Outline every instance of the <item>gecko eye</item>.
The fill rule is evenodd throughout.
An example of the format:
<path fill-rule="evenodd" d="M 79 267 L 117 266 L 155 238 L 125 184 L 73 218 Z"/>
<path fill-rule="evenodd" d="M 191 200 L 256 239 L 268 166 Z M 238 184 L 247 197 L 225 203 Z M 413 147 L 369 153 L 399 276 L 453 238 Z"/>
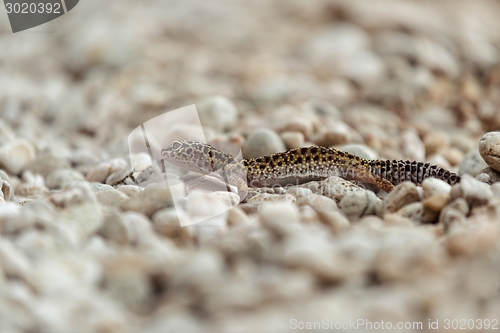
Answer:
<path fill-rule="evenodd" d="M 182 145 L 181 142 L 178 141 L 174 141 L 172 144 L 173 149 L 176 150 L 180 149 Z"/>

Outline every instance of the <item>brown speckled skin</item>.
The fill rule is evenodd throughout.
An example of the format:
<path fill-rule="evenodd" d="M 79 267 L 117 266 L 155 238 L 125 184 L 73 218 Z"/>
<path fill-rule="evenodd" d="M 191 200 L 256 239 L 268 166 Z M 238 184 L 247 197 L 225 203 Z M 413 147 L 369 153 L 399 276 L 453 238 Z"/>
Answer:
<path fill-rule="evenodd" d="M 206 174 L 216 172 L 227 177 L 227 182 L 237 187 L 241 200 L 245 198 L 248 192 L 248 187 L 268 187 L 276 184 L 282 185 L 302 183 L 313 180 L 319 180 L 332 176 L 339 176 L 345 179 L 375 184 L 384 191 L 389 192 L 400 182 L 409 181 L 419 184 L 426 178 L 433 177 L 444 180 L 452 185 L 460 181 L 459 176 L 437 166 L 422 162 L 378 160 L 366 160 L 345 152 L 336 149 L 316 146 L 292 149 L 284 152 L 258 158 L 238 160 L 232 155 L 223 152 L 207 144 L 191 141 L 175 141 L 161 151 L 162 156 L 169 162 L 177 166 L 190 170 Z M 246 174 L 247 182 L 242 177 Z"/>

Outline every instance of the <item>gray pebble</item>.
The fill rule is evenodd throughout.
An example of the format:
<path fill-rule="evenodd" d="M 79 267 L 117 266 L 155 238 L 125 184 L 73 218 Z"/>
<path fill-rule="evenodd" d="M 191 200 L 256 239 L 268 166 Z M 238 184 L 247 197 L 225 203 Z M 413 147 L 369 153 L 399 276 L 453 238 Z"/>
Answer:
<path fill-rule="evenodd" d="M 32 161 L 26 165 L 24 169 L 41 175 L 45 177 L 49 175 L 53 170 L 60 168 L 70 168 L 70 163 L 66 159 L 53 155 L 49 153 L 44 153 L 39 155 Z"/>
<path fill-rule="evenodd" d="M 457 198 L 464 198 L 470 206 L 479 206 L 487 204 L 489 200 L 493 198 L 493 193 L 490 186 L 475 179 L 471 176 L 466 174 L 462 177 L 460 182 L 452 187 L 451 193 L 451 199 L 452 201 Z"/>
<path fill-rule="evenodd" d="M 474 177 L 478 175 L 481 171 L 488 166 L 483 159 L 479 153 L 478 149 L 475 148 L 467 152 L 459 166 L 458 173 L 459 176 L 463 176 L 464 174 L 468 174 Z"/>
<path fill-rule="evenodd" d="M 201 124 L 211 128 L 219 132 L 222 132 L 231 129 L 235 124 L 238 118 L 238 111 L 236 105 L 226 97 L 217 95 L 205 99 L 196 105 Z"/>
<path fill-rule="evenodd" d="M 12 195 L 14 191 L 8 176 L 7 175 L 4 171 L 0 170 L 0 194 L 2 198 L 6 201 L 10 200 L 11 196 Z"/>
<path fill-rule="evenodd" d="M 423 204 L 419 202 L 415 202 L 401 208 L 397 213 L 397 214 L 401 216 L 409 219 L 417 223 L 429 223 L 434 222 L 437 218 L 438 214 L 429 210 L 425 209 Z"/>
<path fill-rule="evenodd" d="M 45 182 L 46 186 L 50 189 L 58 189 L 63 188 L 67 184 L 74 181 L 85 181 L 84 176 L 78 171 L 74 169 L 66 168 L 62 168 L 60 169 L 55 169 L 46 177 Z"/>
<path fill-rule="evenodd" d="M 281 138 L 277 133 L 269 129 L 263 128 L 253 131 L 249 136 L 243 147 L 243 154 L 244 158 L 253 158 L 265 156 L 280 152 L 287 150 Z"/>

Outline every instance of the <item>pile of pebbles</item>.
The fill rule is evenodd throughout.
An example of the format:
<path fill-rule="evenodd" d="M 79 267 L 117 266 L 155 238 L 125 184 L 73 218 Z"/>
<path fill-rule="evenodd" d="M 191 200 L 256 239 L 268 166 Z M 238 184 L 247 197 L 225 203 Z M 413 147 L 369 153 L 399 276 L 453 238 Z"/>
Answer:
<path fill-rule="evenodd" d="M 500 52 L 500 3 L 490 0 L 469 2 L 408 0 L 258 1 L 149 1 L 147 6 L 133 0 L 99 2 L 87 0 L 66 15 L 43 26 L 49 33 L 2 35 L 0 60 L 4 74 L 0 76 L 0 332 L 297 332 L 297 323 L 366 321 L 377 322 L 421 322 L 426 330 L 429 321 L 459 320 L 500 320 L 500 131 Z M 279 189 L 253 190 L 245 202 L 231 208 L 232 193 L 190 194 L 182 209 L 174 205 L 174 192 L 149 180 L 158 176 L 158 169 L 132 170 L 128 154 L 127 137 L 134 128 L 162 113 L 196 103 L 206 140 L 215 146 L 230 142 L 240 148 L 245 159 L 310 145 L 331 146 L 368 159 L 406 159 L 433 163 L 461 175 L 461 182 L 453 186 L 437 179 L 427 179 L 420 185 L 401 183 L 390 194 L 337 177 Z M 181 217 L 188 220 L 214 209 L 214 198 L 227 196 L 228 210 L 210 221 L 181 226 Z"/>

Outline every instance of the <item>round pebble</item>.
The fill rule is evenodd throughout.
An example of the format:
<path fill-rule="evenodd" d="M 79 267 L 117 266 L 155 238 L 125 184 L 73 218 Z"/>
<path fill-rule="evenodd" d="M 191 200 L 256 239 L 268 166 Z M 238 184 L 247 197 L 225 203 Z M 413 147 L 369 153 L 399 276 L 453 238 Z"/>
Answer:
<path fill-rule="evenodd" d="M 250 134 L 246 141 L 242 150 L 244 158 L 255 158 L 270 155 L 275 153 L 282 152 L 286 150 L 286 148 L 282 140 L 278 134 L 272 130 L 263 128 L 256 130 Z"/>
<path fill-rule="evenodd" d="M 281 137 L 287 148 L 290 149 L 303 147 L 304 145 L 305 138 L 303 133 L 298 131 L 285 131 L 281 133 Z"/>
<path fill-rule="evenodd" d="M 47 176 L 45 180 L 46 186 L 50 189 L 59 189 L 65 187 L 69 183 L 75 181 L 84 181 L 85 179 L 83 175 L 79 172 L 73 169 L 67 168 L 63 169 L 57 169 L 53 171 Z"/>
<path fill-rule="evenodd" d="M 500 171 L 500 132 L 489 132 L 482 137 L 479 142 L 479 153 L 488 166 L 497 171 Z"/>
<path fill-rule="evenodd" d="M 436 195 L 443 195 L 447 196 L 449 195 L 451 190 L 451 186 L 447 183 L 439 179 L 435 178 L 428 178 L 423 181 L 422 185 L 423 191 L 423 197 L 426 199 Z"/>
<path fill-rule="evenodd" d="M 347 152 L 364 159 L 377 159 L 377 154 L 367 146 L 359 144 L 349 144 L 351 145 L 346 145 L 341 147 L 340 150 Z"/>
<path fill-rule="evenodd" d="M 406 205 L 419 201 L 419 194 L 417 188 L 414 183 L 408 182 L 404 182 L 397 185 L 377 208 L 377 215 L 383 215 L 384 212 L 393 213 L 397 211 Z"/>
<path fill-rule="evenodd" d="M 211 128 L 219 132 L 226 131 L 232 128 L 235 124 L 238 118 L 238 111 L 236 105 L 229 99 L 223 96 L 216 95 L 203 100 L 196 105 L 201 124 Z"/>
<path fill-rule="evenodd" d="M 474 177 L 478 175 L 484 168 L 488 167 L 488 164 L 486 164 L 478 150 L 474 148 L 465 154 L 464 158 L 460 164 L 459 163 L 458 175 L 461 176 L 465 174 L 468 174 Z"/>
<path fill-rule="evenodd" d="M 35 148 L 28 140 L 22 139 L 17 139 L 9 142 L 0 147 L 0 166 L 2 166 L 8 171 L 13 174 L 19 174 L 22 169 L 30 162 L 34 159 L 36 155 Z"/>

